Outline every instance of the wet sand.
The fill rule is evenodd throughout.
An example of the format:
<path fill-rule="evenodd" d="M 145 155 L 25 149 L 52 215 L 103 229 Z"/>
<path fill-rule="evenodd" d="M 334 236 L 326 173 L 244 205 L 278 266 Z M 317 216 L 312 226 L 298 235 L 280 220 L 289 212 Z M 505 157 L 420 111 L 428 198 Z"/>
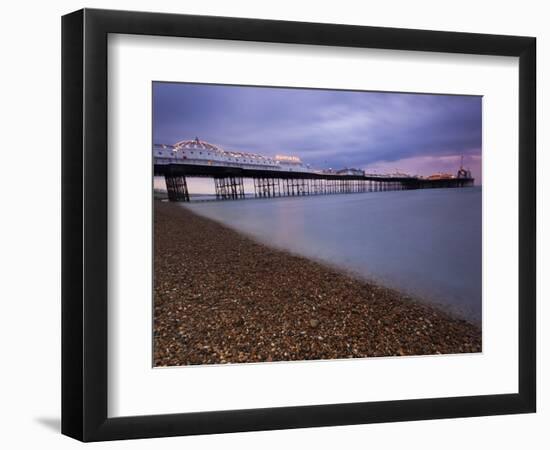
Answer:
<path fill-rule="evenodd" d="M 262 245 L 224 226 L 195 214 L 182 206 L 156 200 L 154 225 L 154 366 L 330 359 L 481 352 L 481 330 L 475 325 L 402 295 L 395 291 L 358 280 L 349 275 L 313 261 Z"/>

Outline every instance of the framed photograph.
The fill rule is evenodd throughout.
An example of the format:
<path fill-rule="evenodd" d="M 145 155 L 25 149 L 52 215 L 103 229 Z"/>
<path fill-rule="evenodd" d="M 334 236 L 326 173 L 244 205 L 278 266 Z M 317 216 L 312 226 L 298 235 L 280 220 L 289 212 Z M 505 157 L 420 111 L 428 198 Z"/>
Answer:
<path fill-rule="evenodd" d="M 526 37 L 86 9 L 62 17 L 62 206 L 62 433 L 83 441 L 93 441 L 536 412 L 535 318 L 536 160 L 536 39 Z"/>

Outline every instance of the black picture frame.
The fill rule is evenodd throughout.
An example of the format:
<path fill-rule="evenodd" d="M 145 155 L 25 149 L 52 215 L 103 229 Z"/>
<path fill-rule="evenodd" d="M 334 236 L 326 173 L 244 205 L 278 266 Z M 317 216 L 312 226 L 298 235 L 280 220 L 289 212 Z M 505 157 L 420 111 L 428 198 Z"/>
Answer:
<path fill-rule="evenodd" d="M 293 428 L 479 416 L 536 412 L 536 65 L 536 38 L 528 37 L 447 32 L 233 18 L 84 9 L 62 17 L 62 433 L 83 441 L 91 441 Z M 350 47 L 511 56 L 519 57 L 519 293 L 519 393 L 461 397 L 286 407 L 108 418 L 107 413 L 108 388 L 107 369 L 107 197 L 107 38 L 110 33 L 161 36 L 168 36 Z"/>

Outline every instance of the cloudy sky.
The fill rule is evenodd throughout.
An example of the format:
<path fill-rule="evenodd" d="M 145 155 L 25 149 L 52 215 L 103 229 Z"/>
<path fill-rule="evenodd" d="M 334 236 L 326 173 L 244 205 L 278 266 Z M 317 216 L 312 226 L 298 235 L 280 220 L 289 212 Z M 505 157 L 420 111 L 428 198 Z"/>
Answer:
<path fill-rule="evenodd" d="M 268 155 L 282 154 L 295 155 L 314 168 L 334 168 L 353 167 L 384 173 L 397 171 L 425 175 L 441 171 L 455 173 L 460 163 L 460 156 L 464 155 L 465 166 L 471 169 L 477 184 L 481 184 L 481 97 L 301 89 L 270 88 L 174 83 L 153 83 L 153 139 L 155 143 L 172 144 L 180 140 L 199 138 L 230 150 L 246 151 Z"/>

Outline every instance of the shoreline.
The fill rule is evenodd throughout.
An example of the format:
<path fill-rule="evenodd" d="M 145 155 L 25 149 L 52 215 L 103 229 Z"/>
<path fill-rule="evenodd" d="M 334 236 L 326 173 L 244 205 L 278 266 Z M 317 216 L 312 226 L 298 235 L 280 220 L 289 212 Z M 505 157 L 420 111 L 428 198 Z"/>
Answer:
<path fill-rule="evenodd" d="M 317 262 L 263 245 L 223 225 L 198 215 L 179 205 L 154 200 L 154 366 L 359 358 L 365 357 L 469 353 L 481 352 L 481 331 L 478 326 L 392 290 L 360 279 Z"/>

